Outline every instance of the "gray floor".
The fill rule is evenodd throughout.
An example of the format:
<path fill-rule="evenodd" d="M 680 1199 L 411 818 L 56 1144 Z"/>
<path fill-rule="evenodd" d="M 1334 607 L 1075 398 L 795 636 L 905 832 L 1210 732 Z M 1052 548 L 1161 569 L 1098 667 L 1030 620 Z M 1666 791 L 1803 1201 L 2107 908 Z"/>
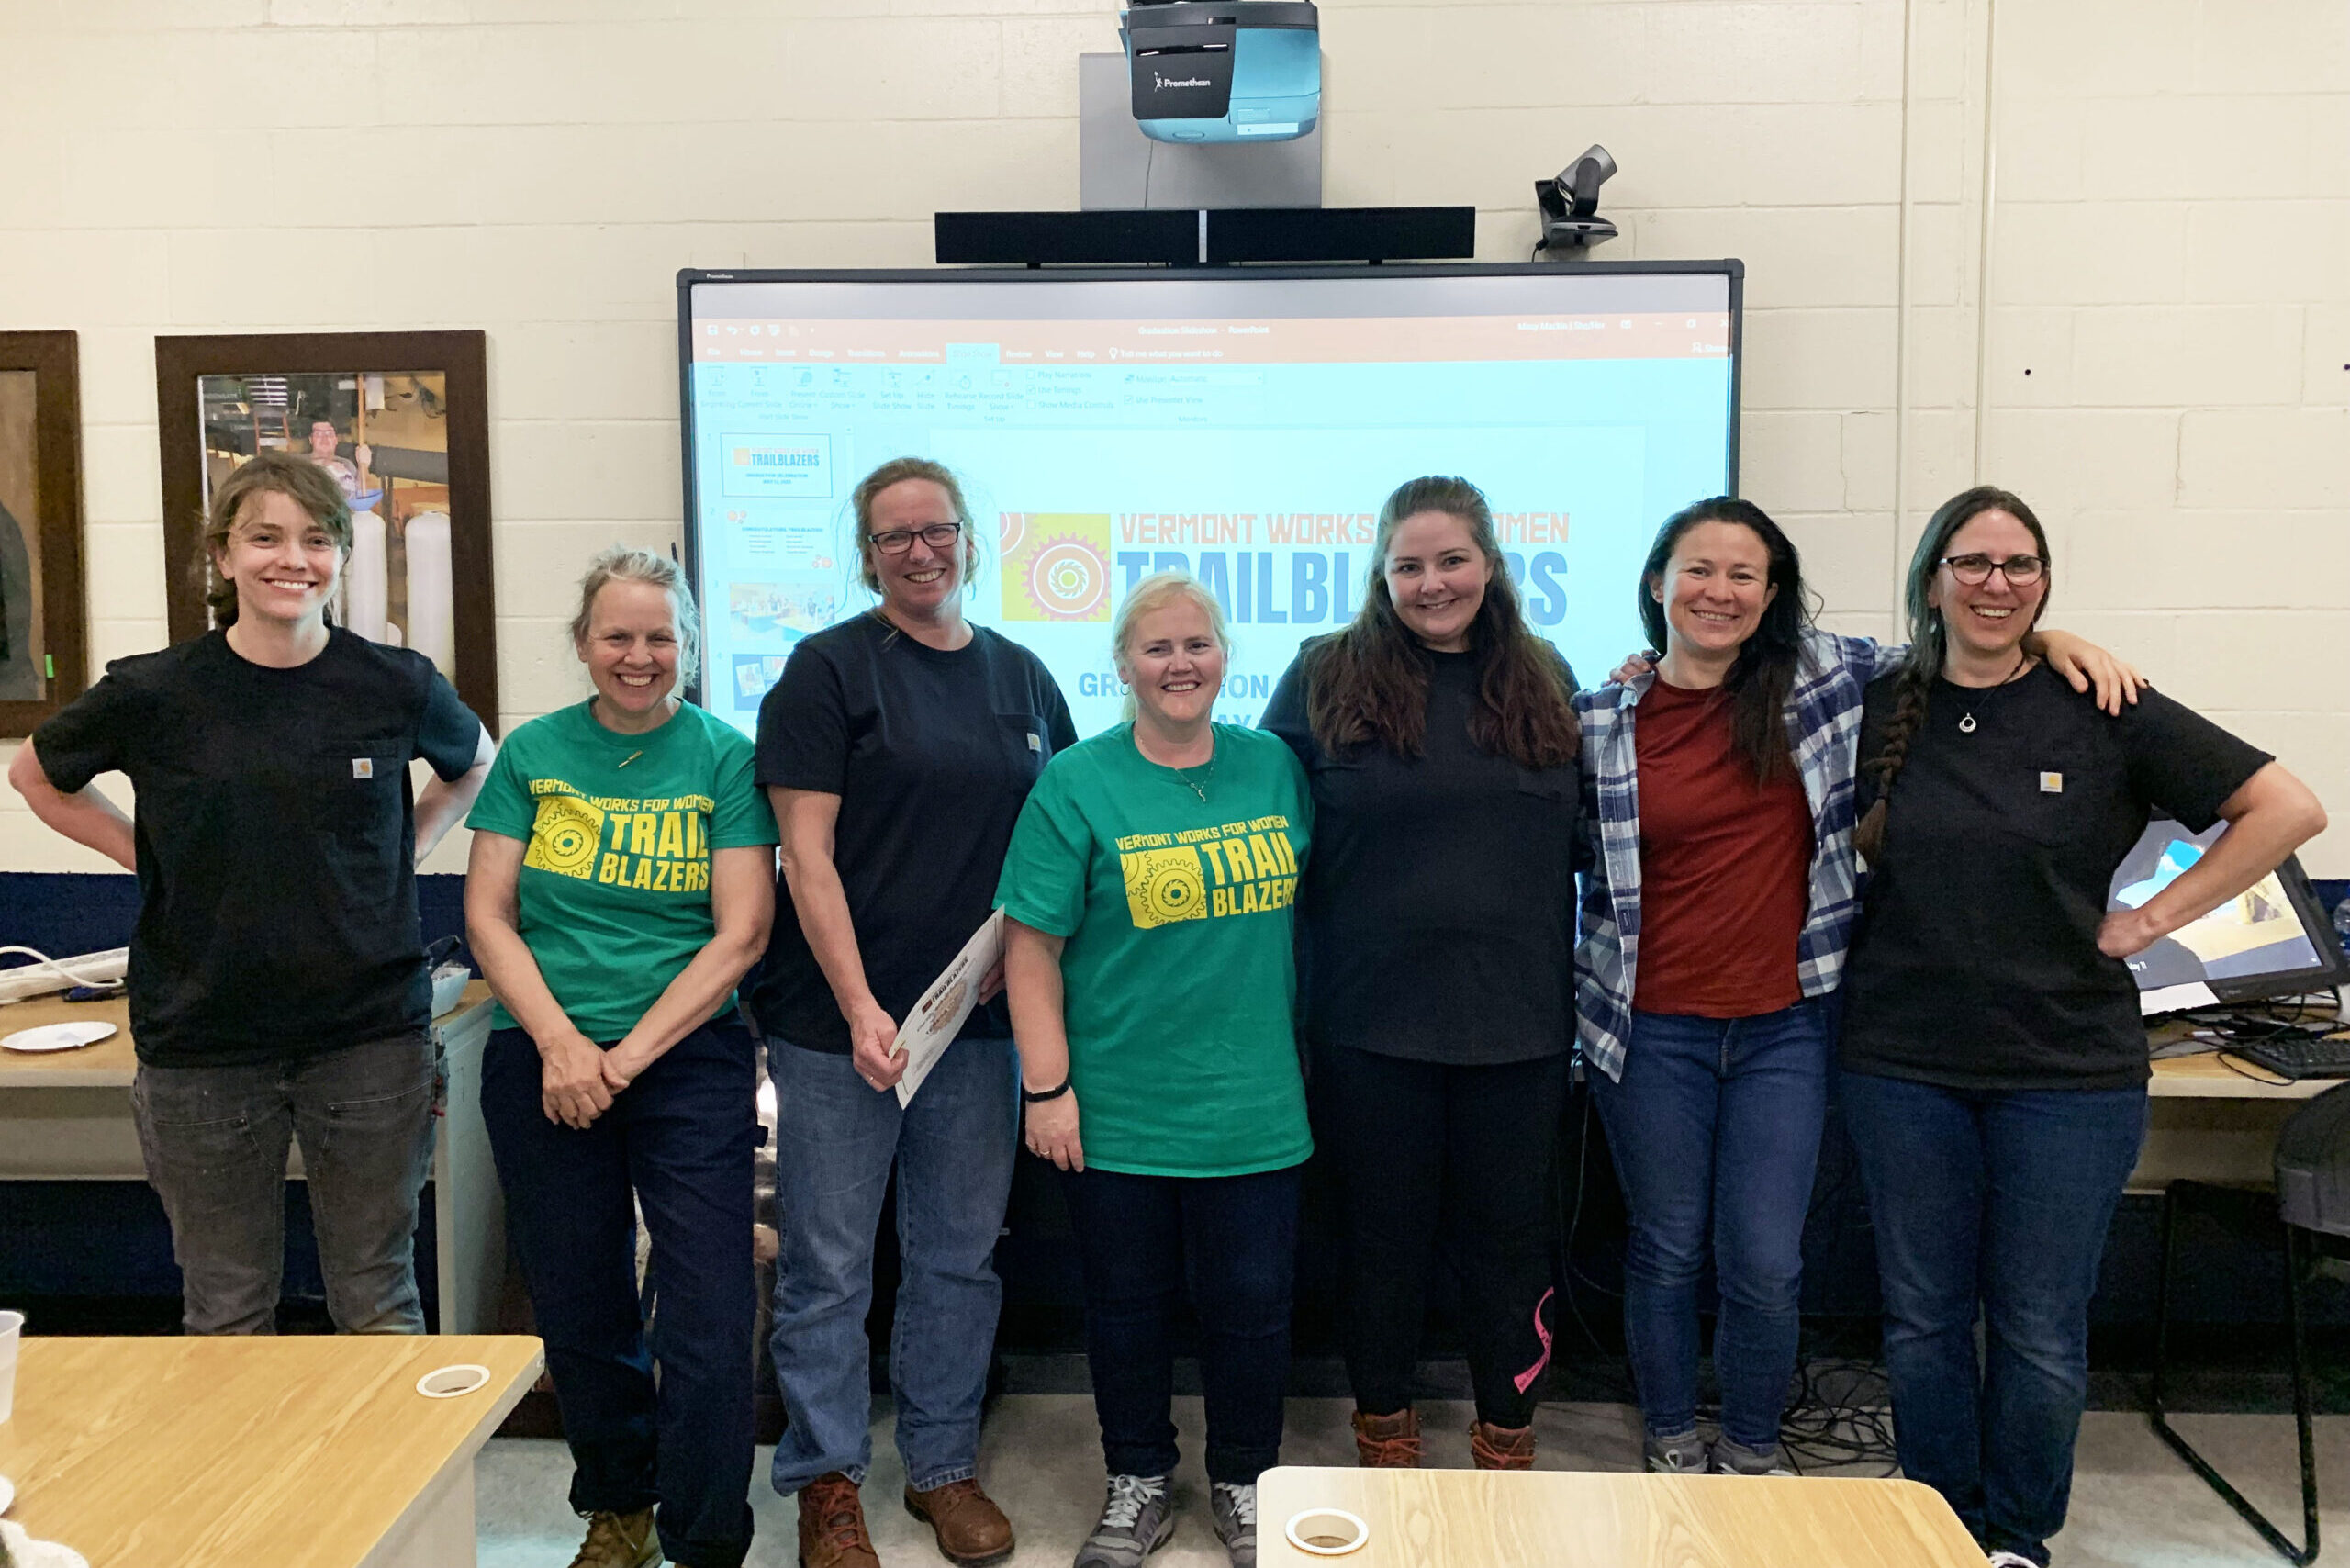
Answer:
<path fill-rule="evenodd" d="M 2281 1562 L 2151 1433 L 2140 1414 L 2091 1413 L 2081 1435 L 2070 1525 L 2054 1544 L 2057 1568 L 2268 1568 Z M 984 1434 L 980 1477 L 1012 1518 L 1020 1540 L 1014 1568 L 1063 1568 L 1092 1521 L 1101 1495 L 1100 1457 L 1090 1398 L 1072 1394 L 1013 1394 L 998 1402 Z M 580 1528 L 563 1503 L 570 1468 L 560 1442 L 509 1439 L 491 1442 L 476 1462 L 481 1568 L 564 1568 L 579 1542 Z M 2212 1415 L 2183 1417 L 2179 1428 L 2259 1506 L 2298 1529 L 2297 1472 L 2290 1417 Z M 1540 1467 L 1629 1470 L 1636 1460 L 1637 1419 L 1626 1406 L 1553 1404 L 1538 1417 Z M 889 1568 L 936 1568 L 943 1563 L 927 1534 L 898 1503 L 904 1476 L 890 1446 L 887 1410 L 876 1416 L 874 1467 L 865 1488 L 868 1522 Z M 1222 1568 L 1225 1559 L 1205 1522 L 1204 1479 L 1199 1473 L 1201 1401 L 1180 1397 L 1175 1404 L 1187 1464 L 1178 1482 L 1181 1516 L 1172 1545 L 1152 1560 L 1154 1568 Z M 1343 1400 L 1292 1399 L 1282 1457 L 1293 1463 L 1352 1463 Z M 2339 1542 L 2350 1529 L 2350 1416 L 2320 1418 L 2318 1460 L 2326 1537 Z M 796 1506 L 774 1495 L 764 1480 L 767 1450 L 761 1449 L 752 1495 L 758 1532 L 749 1561 L 756 1568 L 789 1568 L 796 1561 Z M 1466 1466 L 1468 1405 L 1423 1402 L 1430 1464 Z"/>

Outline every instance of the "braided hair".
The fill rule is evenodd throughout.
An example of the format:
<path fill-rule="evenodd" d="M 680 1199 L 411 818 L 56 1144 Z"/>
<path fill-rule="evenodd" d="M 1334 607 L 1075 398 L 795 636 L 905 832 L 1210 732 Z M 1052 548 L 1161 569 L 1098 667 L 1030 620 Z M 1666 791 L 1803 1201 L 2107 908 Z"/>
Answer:
<path fill-rule="evenodd" d="M 1852 834 L 1854 848 L 1874 867 L 1885 864 L 1889 796 L 1907 761 L 1908 748 L 1924 716 L 1930 686 L 1944 667 L 1949 634 L 1942 613 L 1929 602 L 1929 594 L 1953 537 L 1970 521 L 1986 511 L 2000 510 L 2014 516 L 2030 532 L 2044 562 L 2051 553 L 2045 531 L 2031 508 L 2011 491 L 1980 485 L 1951 498 L 1933 513 L 1917 546 L 1906 577 L 1905 610 L 1912 641 L 1896 678 L 1894 707 L 1875 755 L 1860 766 L 1875 785 L 1876 798 Z M 2033 620 L 2044 610 L 2048 596 L 2043 592 Z"/>

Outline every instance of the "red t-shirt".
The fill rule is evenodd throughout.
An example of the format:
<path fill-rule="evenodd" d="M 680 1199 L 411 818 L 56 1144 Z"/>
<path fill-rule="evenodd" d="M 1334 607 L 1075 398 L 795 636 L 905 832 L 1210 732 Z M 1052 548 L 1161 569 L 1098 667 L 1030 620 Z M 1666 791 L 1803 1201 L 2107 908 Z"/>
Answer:
<path fill-rule="evenodd" d="M 1658 678 L 1639 701 L 1635 726 L 1640 843 L 1640 931 L 1633 1001 L 1638 1011 L 1726 1018 L 1777 1012 L 1801 1001 L 1797 946 L 1807 913 L 1814 833 L 1809 804 L 1794 769 L 1769 786 L 1759 785 L 1751 766 L 1733 752 L 1729 700 L 1723 690 L 1678 689 Z"/>

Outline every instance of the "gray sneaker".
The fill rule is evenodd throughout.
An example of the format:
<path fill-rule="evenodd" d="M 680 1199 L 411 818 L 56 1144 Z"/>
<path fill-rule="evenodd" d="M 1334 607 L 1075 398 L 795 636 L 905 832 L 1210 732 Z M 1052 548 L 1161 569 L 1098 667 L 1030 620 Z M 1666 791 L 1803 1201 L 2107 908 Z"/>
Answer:
<path fill-rule="evenodd" d="M 1231 1568 L 1257 1568 L 1257 1488 L 1255 1484 L 1236 1484 L 1218 1482 L 1211 1484 L 1211 1504 L 1214 1530 L 1227 1551 Z"/>
<path fill-rule="evenodd" d="M 1653 1473 L 1703 1473 L 1707 1468 L 1707 1448 L 1693 1427 L 1687 1432 L 1662 1439 L 1651 1434 L 1646 1437 L 1644 1446 L 1647 1469 Z"/>
<path fill-rule="evenodd" d="M 1756 1476 L 1793 1476 L 1796 1474 L 1781 1445 L 1774 1444 L 1767 1452 L 1751 1450 L 1723 1436 L 1713 1445 L 1707 1468 L 1709 1473 Z"/>
<path fill-rule="evenodd" d="M 1104 1507 L 1099 1523 L 1077 1553 L 1072 1568 L 1137 1568 L 1148 1554 L 1168 1543 L 1174 1528 L 1174 1507 L 1168 1477 L 1118 1474 L 1108 1477 Z"/>

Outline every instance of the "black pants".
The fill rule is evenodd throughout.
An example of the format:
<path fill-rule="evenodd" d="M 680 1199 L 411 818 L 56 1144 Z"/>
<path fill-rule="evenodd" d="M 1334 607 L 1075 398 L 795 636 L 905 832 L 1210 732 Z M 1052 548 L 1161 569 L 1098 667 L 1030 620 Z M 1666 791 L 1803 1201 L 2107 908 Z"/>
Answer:
<path fill-rule="evenodd" d="M 663 1553 L 689 1568 L 733 1568 L 745 1561 L 753 1529 L 747 1493 L 753 1460 L 753 1382 L 755 1289 L 751 1247 L 756 1084 L 752 1042 L 742 1022 L 732 1017 L 699 1027 L 653 1064 L 585 1131 L 549 1121 L 541 1111 L 541 1058 L 522 1029 L 494 1031 L 483 1057 L 483 1112 L 507 1204 L 508 1217 L 576 1465 L 569 1500 L 576 1510 L 630 1513 L 654 1505 Z M 648 1347 L 634 1276 L 634 1196 L 645 1215 L 657 1307 Z"/>
<path fill-rule="evenodd" d="M 1461 1284 L 1462 1323 L 1478 1416 L 1500 1427 L 1528 1426 L 1550 1356 L 1553 1283 L 1548 1220 L 1550 1179 L 1567 1071 L 1564 1056 L 1499 1066 L 1460 1067 L 1406 1060 L 1334 1046 L 1318 1053 L 1315 1085 L 1321 1144 L 1336 1159 L 1348 1252 L 1340 1321 L 1344 1352 L 1356 1406 L 1370 1415 L 1392 1415 L 1408 1406 L 1424 1316 L 1427 1275 L 1439 1237 Z"/>
<path fill-rule="evenodd" d="M 1248 1485 L 1279 1459 L 1287 1378 L 1301 1167 L 1239 1176 L 1188 1178 L 1125 1174 L 1091 1167 L 1064 1180 L 1083 1271 L 1089 1359 L 1107 1468 L 1113 1474 L 1168 1475 L 1177 1465 L 1176 1430 L 1171 1419 L 1174 1311 L 1187 1298 L 1197 1318 L 1206 1420 L 1206 1469 L 1210 1481 Z"/>

